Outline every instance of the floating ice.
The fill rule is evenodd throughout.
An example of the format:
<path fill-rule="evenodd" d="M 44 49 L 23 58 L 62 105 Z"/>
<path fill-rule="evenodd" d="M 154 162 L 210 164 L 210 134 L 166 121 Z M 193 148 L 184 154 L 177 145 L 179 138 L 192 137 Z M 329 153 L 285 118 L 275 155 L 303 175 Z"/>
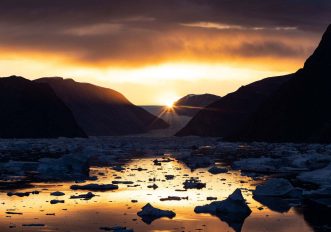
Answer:
<path fill-rule="evenodd" d="M 155 220 L 164 217 L 170 218 L 171 219 L 176 216 L 176 213 L 172 211 L 168 210 L 162 210 L 154 207 L 150 204 L 148 202 L 142 209 L 142 210 L 137 213 L 138 216 L 142 218 L 142 219 L 146 224 L 150 224 Z"/>

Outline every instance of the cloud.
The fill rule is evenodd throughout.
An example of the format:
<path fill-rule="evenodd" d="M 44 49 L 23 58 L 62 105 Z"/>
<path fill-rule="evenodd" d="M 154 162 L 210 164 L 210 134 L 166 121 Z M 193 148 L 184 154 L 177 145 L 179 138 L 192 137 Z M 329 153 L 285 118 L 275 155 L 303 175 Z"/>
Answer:
<path fill-rule="evenodd" d="M 305 49 L 299 46 L 297 47 L 293 47 L 285 44 L 281 42 L 273 41 L 266 41 L 268 42 L 256 43 L 249 43 L 245 42 L 241 44 L 238 48 L 230 49 L 230 52 L 239 54 L 243 56 L 249 57 L 266 56 L 290 57 L 300 57 L 309 54 L 310 52 L 305 51 Z"/>
<path fill-rule="evenodd" d="M 299 28 L 295 27 L 280 27 L 282 26 L 274 27 L 246 27 L 238 25 L 231 25 L 223 24 L 212 22 L 199 22 L 195 23 L 189 23 L 185 24 L 185 23 L 182 24 L 183 26 L 194 27 L 211 29 L 224 30 L 267 30 L 275 30 L 279 31 L 283 30 L 287 31 L 288 30 L 296 30 Z"/>
<path fill-rule="evenodd" d="M 122 28 L 122 26 L 121 24 L 111 23 L 102 23 L 100 24 L 89 25 L 78 27 L 74 27 L 70 29 L 66 29 L 62 32 L 65 34 L 76 36 L 90 36 L 103 35 L 119 33 L 119 32 Z"/>
<path fill-rule="evenodd" d="M 224 61 L 230 57 L 239 59 L 268 57 L 303 58 L 317 42 L 322 32 L 330 20 L 331 4 L 329 0 L 272 0 L 268 1 L 252 0 L 243 1 L 239 0 L 97 0 L 59 0 L 55 1 L 35 0 L 1 0 L 0 5 L 0 49 L 21 53 L 37 53 L 57 56 L 61 56 L 74 62 L 95 65 L 144 65 L 178 60 L 216 62 Z"/>

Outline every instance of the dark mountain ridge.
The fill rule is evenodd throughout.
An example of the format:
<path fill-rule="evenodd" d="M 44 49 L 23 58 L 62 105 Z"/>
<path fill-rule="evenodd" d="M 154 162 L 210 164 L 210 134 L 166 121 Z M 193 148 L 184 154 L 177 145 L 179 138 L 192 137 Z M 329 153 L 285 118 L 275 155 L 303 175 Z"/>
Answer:
<path fill-rule="evenodd" d="M 221 136 L 232 141 L 255 141 L 278 142 L 331 142 L 331 26 L 329 26 L 324 34 L 320 43 L 316 50 L 306 61 L 303 68 L 292 74 L 281 77 L 270 78 L 248 85 L 212 104 L 195 116 L 184 129 L 178 132 L 177 135 Z M 262 84 L 260 88 L 256 88 L 258 84 Z"/>
<path fill-rule="evenodd" d="M 52 87 L 57 95 L 71 110 L 81 128 L 90 136 L 114 136 L 145 133 L 150 130 L 159 129 L 163 129 L 168 127 L 167 123 L 151 114 L 142 108 L 134 105 L 120 93 L 111 89 L 101 87 L 87 83 L 83 83 L 77 82 L 71 79 L 65 79 L 58 77 L 52 78 L 41 78 L 34 81 L 38 83 L 47 83 Z"/>
<path fill-rule="evenodd" d="M 181 98 L 174 103 L 174 108 L 175 112 L 179 115 L 183 115 L 192 117 L 198 113 L 198 112 L 214 102 L 215 102 L 221 98 L 221 97 L 216 95 L 210 94 L 190 94 Z"/>
<path fill-rule="evenodd" d="M 77 124 L 70 110 L 56 95 L 50 86 L 44 84 L 36 83 L 18 76 L 0 78 L 0 138 L 46 138 L 69 137 L 87 137 L 83 131 Z"/>
<path fill-rule="evenodd" d="M 279 142 L 331 142 L 331 24 L 325 32 L 319 45 L 312 55 L 306 61 L 303 68 L 297 71 L 289 81 L 287 82 L 264 103 L 240 131 L 229 138 L 233 140 L 258 141 Z"/>
<path fill-rule="evenodd" d="M 268 97 L 275 90 L 282 84 L 292 77 L 292 75 L 287 75 L 285 76 L 267 78 L 239 88 L 238 90 L 223 97 L 219 100 L 211 104 L 197 113 L 197 115 L 181 130 L 175 135 L 180 136 L 187 136 L 189 135 L 202 136 L 221 137 L 228 136 L 240 128 L 243 124 L 250 116 Z"/>

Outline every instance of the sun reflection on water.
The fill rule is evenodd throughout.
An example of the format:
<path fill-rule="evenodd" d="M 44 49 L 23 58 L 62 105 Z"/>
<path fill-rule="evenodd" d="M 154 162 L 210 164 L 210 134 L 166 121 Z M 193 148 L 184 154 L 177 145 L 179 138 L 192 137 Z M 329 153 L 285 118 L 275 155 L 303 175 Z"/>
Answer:
<path fill-rule="evenodd" d="M 262 211 L 258 209 L 261 204 L 253 200 L 250 191 L 258 183 L 250 178 L 241 176 L 239 172 L 234 171 L 224 174 L 213 175 L 208 173 L 205 168 L 192 171 L 186 167 L 183 163 L 176 161 L 162 163 L 162 166 L 154 166 L 153 159 L 147 158 L 145 159 L 135 159 L 126 165 L 125 171 L 119 172 L 103 167 L 93 167 L 90 175 L 98 175 L 98 180 L 93 182 L 109 184 L 114 180 L 124 181 L 133 181 L 136 187 L 120 184 L 119 190 L 104 192 L 94 192 L 97 196 L 88 201 L 69 199 L 71 195 L 84 193 L 88 191 L 72 191 L 69 186 L 74 183 L 35 183 L 35 188 L 23 191 L 41 190 L 40 194 L 22 198 L 16 197 L 7 197 L 5 192 L 0 194 L 0 202 L 4 204 L 1 208 L 0 231 L 22 231 L 21 223 L 44 223 L 47 227 L 39 228 L 24 228 L 24 231 L 78 231 L 83 232 L 98 231 L 98 227 L 120 225 L 135 229 L 135 231 L 193 231 L 198 230 L 214 232 L 219 231 L 233 231 L 228 225 L 217 218 L 207 214 L 194 214 L 194 206 L 208 204 L 207 197 L 217 197 L 219 201 L 226 198 L 237 188 L 241 188 L 244 196 L 253 212 L 246 220 L 242 231 L 284 231 L 284 219 L 288 228 L 292 231 L 312 231 L 302 218 L 292 210 L 283 214 L 273 212 L 265 207 Z M 147 202 L 156 207 L 175 211 L 177 215 L 174 219 L 160 219 L 155 221 L 150 225 L 144 224 L 136 214 Z M 198 177 L 202 182 L 207 183 L 206 188 L 201 190 L 192 189 L 185 191 L 177 191 L 184 189 L 182 184 L 188 177 Z M 179 201 L 159 201 L 169 196 L 189 197 Z M 49 194 L 54 191 L 63 191 L 66 195 L 62 197 L 53 197 Z M 49 201 L 53 199 L 65 200 L 64 204 L 51 205 Z M 6 211 L 19 212 L 23 215 L 5 215 Z M 164 176 L 170 174 L 175 176 L 173 180 L 166 180 Z M 159 187 L 155 190 L 146 187 L 154 183 Z M 10 224 L 17 227 L 9 229 Z M 137 200 L 137 203 L 132 203 L 131 200 Z M 139 171 L 139 167 L 147 170 Z"/>

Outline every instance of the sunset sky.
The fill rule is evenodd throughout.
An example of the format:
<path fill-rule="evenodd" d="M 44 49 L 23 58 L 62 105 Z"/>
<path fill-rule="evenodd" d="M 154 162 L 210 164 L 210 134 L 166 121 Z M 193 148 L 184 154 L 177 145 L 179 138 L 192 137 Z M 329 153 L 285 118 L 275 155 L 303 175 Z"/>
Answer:
<path fill-rule="evenodd" d="M 223 96 L 243 85 L 265 77 L 279 75 L 296 71 L 317 45 L 323 32 L 331 21 L 331 0 L 325 0 L 180 0 L 24 0 L 0 0 L 0 76 L 19 75 L 32 79 L 47 76 L 59 76 L 108 87 L 121 92 L 134 103 L 139 105 L 162 104 L 170 99 L 174 99 L 190 93 L 211 93 Z"/>

